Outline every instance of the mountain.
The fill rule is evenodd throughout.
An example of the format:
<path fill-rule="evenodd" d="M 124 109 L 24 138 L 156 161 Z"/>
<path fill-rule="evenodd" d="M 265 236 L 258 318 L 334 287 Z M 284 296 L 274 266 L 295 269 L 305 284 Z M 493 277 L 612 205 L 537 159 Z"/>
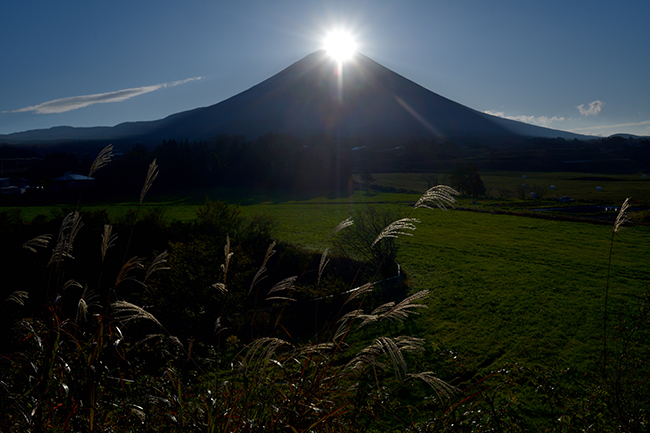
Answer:
<path fill-rule="evenodd" d="M 352 137 L 424 137 L 458 141 L 479 139 L 510 140 L 521 136 L 578 139 L 588 138 L 581 135 L 531 125 L 501 118 L 482 113 L 445 98 L 403 77 L 359 53 L 339 69 L 337 63 L 322 50 L 311 54 L 257 85 L 215 105 L 177 113 L 156 121 L 123 123 L 113 127 L 74 128 L 64 127 L 28 131 L 0 136 L 0 142 L 23 142 L 81 140 L 137 140 L 143 142 L 158 142 L 163 139 L 204 139 L 221 134 L 240 135 L 253 139 L 266 133 L 285 133 L 303 137 L 325 134 Z"/>

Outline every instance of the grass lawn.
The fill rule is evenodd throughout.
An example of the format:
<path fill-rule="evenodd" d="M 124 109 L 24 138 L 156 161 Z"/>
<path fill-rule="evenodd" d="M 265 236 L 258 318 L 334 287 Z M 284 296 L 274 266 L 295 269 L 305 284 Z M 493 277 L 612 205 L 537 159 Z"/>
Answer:
<path fill-rule="evenodd" d="M 419 209 L 412 211 L 406 204 L 385 204 L 403 216 L 415 217 L 422 220 L 412 237 L 404 236 L 399 239 L 400 248 L 399 261 L 409 277 L 413 290 L 430 289 L 429 306 L 415 322 L 416 330 L 431 343 L 458 352 L 467 367 L 473 369 L 496 369 L 506 362 L 558 362 L 570 365 L 593 366 L 593 356 L 601 345 L 603 306 L 612 226 L 537 219 L 508 215 L 498 215 L 452 210 L 446 211 Z M 243 206 L 244 214 L 264 213 L 278 219 L 277 237 L 311 248 L 317 248 L 336 224 L 363 205 L 337 203 L 323 204 L 287 203 Z M 615 238 L 610 285 L 610 311 L 635 307 L 636 301 L 649 288 L 650 270 L 644 264 L 650 251 L 650 227 L 627 227 Z"/>

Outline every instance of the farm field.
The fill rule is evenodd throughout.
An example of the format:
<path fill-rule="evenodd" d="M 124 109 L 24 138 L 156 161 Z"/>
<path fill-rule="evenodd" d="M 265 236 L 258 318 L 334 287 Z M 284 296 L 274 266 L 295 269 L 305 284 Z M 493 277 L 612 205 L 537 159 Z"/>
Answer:
<path fill-rule="evenodd" d="M 399 236 L 397 260 L 408 280 L 411 292 L 430 290 L 425 309 L 418 309 L 419 315 L 401 324 L 390 325 L 378 332 L 418 336 L 426 340 L 426 353 L 415 361 L 425 369 L 446 369 L 440 376 L 462 387 L 470 386 L 493 372 L 516 366 L 543 371 L 574 371 L 583 378 L 598 371 L 602 345 L 605 292 L 609 286 L 610 333 L 624 324 L 650 290 L 650 270 L 645 266 L 650 249 L 650 226 L 643 224 L 627 224 L 614 238 L 608 284 L 608 268 L 613 225 L 531 218 L 529 211 L 520 212 L 532 206 L 552 206 L 553 200 L 478 198 L 460 198 L 457 209 L 442 210 L 412 209 L 420 194 L 369 191 L 356 191 L 350 196 L 309 198 L 280 194 L 268 194 L 252 191 L 215 189 L 155 197 L 146 200 L 140 216 L 149 211 L 162 211 L 164 219 L 187 221 L 194 219 L 197 211 L 206 198 L 237 204 L 244 217 L 266 215 L 275 221 L 273 237 L 314 251 L 323 247 L 323 242 L 337 223 L 370 207 L 391 211 L 398 218 L 418 218 L 413 236 Z M 601 199 L 620 205 L 626 196 L 642 197 L 641 205 L 647 205 L 645 181 L 633 180 L 610 181 L 612 186 L 599 200 L 592 198 L 589 175 L 571 175 L 577 178 L 572 196 L 581 203 L 598 203 Z M 409 191 L 423 190 L 427 187 L 419 174 L 377 174 L 375 184 Z M 106 209 L 112 219 L 119 219 L 137 207 L 133 202 L 87 204 L 81 207 L 85 210 Z M 542 405 L 527 390 L 515 392 L 530 419 L 544 418 L 532 412 Z M 61 211 L 59 206 L 19 207 L 23 221 Z M 491 173 L 483 177 L 487 186 L 519 181 L 520 175 Z M 637 331 L 637 340 L 648 339 L 647 328 Z M 495 207 L 514 211 L 504 214 L 491 212 Z M 613 337 L 611 350 L 619 350 Z"/>
<path fill-rule="evenodd" d="M 521 356 L 531 359 L 552 352 L 568 362 L 585 362 L 600 340 L 600 330 L 611 226 L 452 210 L 411 209 L 419 194 L 356 191 L 352 196 L 304 198 L 278 194 L 271 195 L 243 190 L 201 190 L 169 197 L 153 197 L 145 202 L 144 209 L 161 209 L 168 220 L 191 220 L 206 197 L 239 205 L 243 216 L 267 215 L 276 221 L 275 234 L 277 238 L 312 250 L 316 249 L 339 222 L 368 206 L 391 210 L 398 217 L 413 217 L 422 220 L 412 237 L 400 236 L 399 260 L 414 290 L 430 289 L 429 308 L 417 321 L 417 327 L 430 343 L 462 350 L 473 364 L 493 367 Z M 613 305 L 630 305 L 649 288 L 650 272 L 643 264 L 650 251 L 650 226 L 629 226 L 616 238 L 611 273 Z M 650 199 L 650 189 L 640 176 L 612 176 L 601 192 L 594 189 L 596 175 L 577 173 L 535 173 L 527 175 L 526 182 L 556 182 L 558 190 L 582 202 L 606 200 L 619 205 L 628 195 L 647 203 Z M 422 175 L 415 173 L 374 174 L 376 184 L 413 191 L 427 189 Z M 522 179 L 520 174 L 501 172 L 481 175 L 487 188 L 503 188 Z M 552 200 L 478 199 L 479 205 L 517 208 Z M 107 209 L 111 218 L 119 218 L 136 207 L 134 203 L 88 204 L 84 209 Z M 49 215 L 55 207 L 19 207 L 23 219 L 30 220 L 40 214 Z M 458 206 L 472 207 L 474 199 L 460 198 Z"/>
<path fill-rule="evenodd" d="M 401 217 L 415 217 L 421 221 L 412 237 L 399 237 L 399 262 L 408 276 L 413 290 L 430 290 L 429 307 L 416 322 L 418 332 L 430 342 L 464 354 L 466 365 L 497 368 L 503 363 L 524 359 L 531 360 L 552 356 L 567 363 L 578 364 L 588 362 L 601 340 L 602 313 L 611 231 L 611 226 L 537 219 L 508 215 L 497 215 L 452 210 L 446 211 L 421 209 L 411 212 L 410 205 L 386 204 Z M 650 252 L 650 227 L 629 227 L 616 237 L 611 274 L 611 308 L 634 307 L 636 300 L 649 288 L 650 272 L 644 265 Z M 277 237 L 311 248 L 317 248 L 333 227 L 352 212 L 347 205 L 262 204 L 241 207 L 245 213 L 261 213 L 277 218 Z"/>
<path fill-rule="evenodd" d="M 540 185 L 547 188 L 546 198 L 550 199 L 554 196 L 566 196 L 585 202 L 603 202 L 620 203 L 627 197 L 631 197 L 636 201 L 646 203 L 650 202 L 650 177 L 644 178 L 642 172 L 630 175 L 609 175 L 573 172 L 531 172 L 523 173 L 486 171 L 481 173 L 481 178 L 491 198 L 495 199 L 499 197 L 499 189 L 508 189 L 514 194 L 516 189 L 523 184 L 530 186 Z M 418 191 L 426 189 L 427 184 L 424 173 L 379 173 L 373 175 L 376 184 L 391 187 Z M 437 172 L 438 182 L 443 183 L 447 182 L 447 175 Z M 551 185 L 555 186 L 554 190 L 549 189 Z M 597 187 L 602 187 L 601 191 L 597 191 Z M 535 200 L 525 200 L 531 203 Z"/>

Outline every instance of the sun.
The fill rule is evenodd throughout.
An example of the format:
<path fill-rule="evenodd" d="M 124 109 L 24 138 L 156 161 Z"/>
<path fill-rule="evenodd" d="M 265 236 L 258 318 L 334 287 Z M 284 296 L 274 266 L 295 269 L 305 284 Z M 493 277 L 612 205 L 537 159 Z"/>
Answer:
<path fill-rule="evenodd" d="M 326 35 L 324 42 L 324 47 L 328 54 L 338 62 L 342 62 L 351 58 L 356 51 L 356 44 L 352 35 L 348 32 L 337 30 Z"/>

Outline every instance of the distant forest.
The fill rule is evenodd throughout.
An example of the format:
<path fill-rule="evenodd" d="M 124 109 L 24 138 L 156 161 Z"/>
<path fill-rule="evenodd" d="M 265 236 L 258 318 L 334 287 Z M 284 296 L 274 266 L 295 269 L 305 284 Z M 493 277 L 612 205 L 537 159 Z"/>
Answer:
<path fill-rule="evenodd" d="M 303 139 L 283 134 L 267 134 L 253 141 L 241 136 L 220 135 L 212 139 L 198 142 L 167 140 L 155 147 L 115 142 L 116 157 L 111 165 L 97 173 L 94 196 L 118 196 L 130 191 L 137 191 L 142 181 L 136 173 L 146 173 L 149 163 L 155 158 L 160 168 L 160 175 L 154 187 L 158 192 L 200 187 L 245 187 L 315 193 L 348 191 L 352 188 L 351 174 L 364 172 L 417 171 L 451 172 L 455 167 L 470 163 L 482 170 L 576 171 L 593 172 L 631 172 L 650 169 L 650 139 L 617 136 L 589 141 L 554 139 L 531 139 L 514 146 L 499 146 L 494 143 L 457 143 L 409 138 L 400 142 L 377 139 L 342 139 L 326 136 L 319 136 Z M 107 143 L 94 142 L 22 146 L 10 145 L 0 146 L 1 177 L 27 179 L 32 186 L 42 186 L 45 192 L 52 186 L 52 180 L 66 173 L 87 174 L 94 157 Z"/>

